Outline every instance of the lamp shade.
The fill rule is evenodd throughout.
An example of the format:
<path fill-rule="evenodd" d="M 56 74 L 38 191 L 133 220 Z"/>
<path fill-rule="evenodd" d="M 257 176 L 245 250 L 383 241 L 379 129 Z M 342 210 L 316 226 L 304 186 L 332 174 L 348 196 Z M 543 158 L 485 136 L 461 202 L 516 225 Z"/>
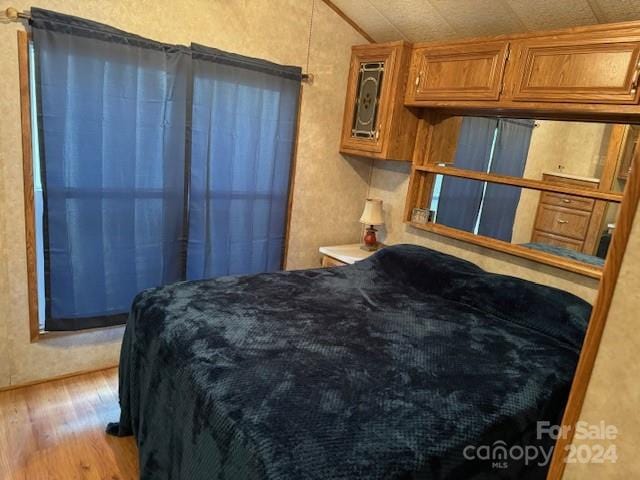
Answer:
<path fill-rule="evenodd" d="M 384 223 L 383 216 L 382 204 L 382 200 L 376 199 L 367 199 L 365 205 L 364 210 L 360 219 L 360 223 L 368 225 L 380 225 Z"/>

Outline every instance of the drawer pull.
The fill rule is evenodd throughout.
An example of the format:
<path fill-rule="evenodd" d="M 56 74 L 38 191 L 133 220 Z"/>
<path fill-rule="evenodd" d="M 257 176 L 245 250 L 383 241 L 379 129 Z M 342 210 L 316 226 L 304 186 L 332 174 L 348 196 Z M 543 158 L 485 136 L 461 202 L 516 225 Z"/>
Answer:
<path fill-rule="evenodd" d="M 557 223 L 562 224 L 567 224 L 570 222 L 567 220 L 558 219 L 557 222 Z"/>
<path fill-rule="evenodd" d="M 567 199 L 562 199 L 562 202 L 567 204 L 571 203 L 571 200 Z"/>

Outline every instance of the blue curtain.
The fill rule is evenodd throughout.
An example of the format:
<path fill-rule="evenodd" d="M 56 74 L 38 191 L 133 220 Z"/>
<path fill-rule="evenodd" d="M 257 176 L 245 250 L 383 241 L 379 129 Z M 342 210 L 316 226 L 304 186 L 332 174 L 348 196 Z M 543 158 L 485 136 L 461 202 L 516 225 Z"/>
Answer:
<path fill-rule="evenodd" d="M 282 264 L 289 186 L 289 177 L 295 136 L 301 73 L 298 67 L 285 67 L 192 44 L 193 56 L 193 94 L 190 210 L 187 279 L 195 279 L 233 274 L 242 274 L 279 270 Z"/>
<path fill-rule="evenodd" d="M 500 119 L 498 126 L 498 133 L 490 168 L 491 173 L 520 177 L 523 177 L 534 121 L 532 120 L 522 120 Z M 521 192 L 521 188 L 491 183 L 487 183 L 479 223 L 478 234 L 505 241 L 510 242 L 512 237 L 515 215 Z"/>
<path fill-rule="evenodd" d="M 466 179 L 444 176 L 442 184 L 436 219 L 437 223 L 470 232 L 474 230 L 482 199 L 483 189 L 483 182 Z M 462 123 L 454 163 L 454 167 L 483 172 L 487 171 L 491 153 L 491 149 L 497 124 L 497 119 L 479 117 L 465 117 Z"/>
<path fill-rule="evenodd" d="M 44 195 L 44 236 L 46 309 L 45 328 L 49 330 L 68 330 L 122 323 L 136 293 L 143 289 L 176 281 L 183 276 L 185 169 L 186 130 L 189 56 L 178 48 L 144 40 L 98 24 L 38 9 L 32 9 L 33 40 L 37 59 L 37 90 L 39 98 L 39 125 L 42 179 Z"/>
<path fill-rule="evenodd" d="M 124 323 L 132 300 L 140 290 L 185 279 L 280 269 L 282 259 L 289 184 L 301 75 L 301 70 L 194 45 L 190 48 L 159 43 L 90 21 L 33 7 L 32 18 L 43 196 L 43 226 L 46 330 L 72 330 Z"/>

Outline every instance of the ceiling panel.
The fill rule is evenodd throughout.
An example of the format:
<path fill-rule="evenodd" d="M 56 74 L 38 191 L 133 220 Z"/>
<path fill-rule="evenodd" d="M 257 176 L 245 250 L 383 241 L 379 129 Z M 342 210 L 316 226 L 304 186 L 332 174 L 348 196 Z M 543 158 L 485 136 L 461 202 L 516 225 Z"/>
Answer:
<path fill-rule="evenodd" d="M 500 0 L 428 0 L 447 22 L 453 26 L 459 36 L 469 37 L 521 32 L 525 27 L 519 18 Z"/>
<path fill-rule="evenodd" d="M 539 0 L 535 2 L 532 9 L 532 0 L 507 0 L 508 7 L 520 18 L 526 29 L 531 31 L 540 30 L 548 30 L 583 25 L 589 25 L 598 23 L 598 18 L 589 4 L 588 0 Z M 535 15 L 531 14 L 534 9 Z"/>
<path fill-rule="evenodd" d="M 625 21 L 630 20 L 636 20 L 640 19 L 640 0 L 589 0 L 593 5 L 594 9 L 599 11 L 603 18 L 600 21 L 604 23 Z"/>
<path fill-rule="evenodd" d="M 382 42 L 407 39 L 405 35 L 385 17 L 367 0 L 341 0 L 332 2 L 374 39 L 378 42 Z"/>
<path fill-rule="evenodd" d="M 368 33 L 378 42 L 404 39 L 412 41 L 439 40 L 562 28 L 574 26 L 634 20 L 640 20 L 640 0 L 332 0 L 334 4 Z"/>
<path fill-rule="evenodd" d="M 456 36 L 456 31 L 437 11 L 427 0 L 397 0 L 392 2 L 385 0 L 369 0 L 374 7 L 401 31 L 410 41 L 435 40 L 450 38 Z"/>

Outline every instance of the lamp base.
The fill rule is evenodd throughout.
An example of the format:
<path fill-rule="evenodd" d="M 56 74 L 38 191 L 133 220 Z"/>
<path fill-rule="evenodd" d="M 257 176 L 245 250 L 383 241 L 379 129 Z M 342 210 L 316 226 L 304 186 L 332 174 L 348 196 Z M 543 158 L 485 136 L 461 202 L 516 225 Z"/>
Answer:
<path fill-rule="evenodd" d="M 375 251 L 378 247 L 378 243 L 376 237 L 376 229 L 371 225 L 366 231 L 363 240 L 365 249 L 369 251 Z"/>

